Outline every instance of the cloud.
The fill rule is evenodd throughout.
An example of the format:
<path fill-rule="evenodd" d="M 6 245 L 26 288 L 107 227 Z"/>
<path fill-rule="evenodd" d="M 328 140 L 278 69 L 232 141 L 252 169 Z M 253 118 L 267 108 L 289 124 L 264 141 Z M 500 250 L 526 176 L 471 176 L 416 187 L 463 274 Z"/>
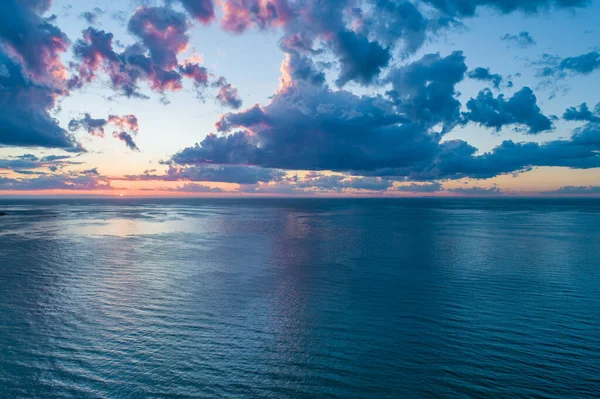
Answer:
<path fill-rule="evenodd" d="M 80 162 L 72 161 L 70 155 L 50 155 L 41 158 L 32 154 L 25 154 L 20 156 L 10 156 L 0 160 L 0 170 L 35 170 L 37 174 L 39 169 L 62 168 L 68 165 L 73 165 L 80 164 Z"/>
<path fill-rule="evenodd" d="M 543 55 L 541 60 L 535 63 L 542 66 L 538 69 L 537 76 L 545 78 L 551 78 L 562 79 L 569 75 L 588 75 L 597 70 L 600 69 L 600 53 L 597 51 L 593 51 L 588 53 L 576 56 L 563 58 L 546 54 Z"/>
<path fill-rule="evenodd" d="M 192 193 L 223 193 L 224 191 L 220 188 L 217 187 L 213 188 L 205 185 L 195 184 L 185 184 L 175 189 L 170 188 L 165 190 L 170 191 Z"/>
<path fill-rule="evenodd" d="M 479 8 L 490 8 L 501 13 L 507 14 L 512 12 L 519 11 L 530 14 L 546 10 L 550 8 L 579 8 L 584 7 L 590 4 L 590 0 L 534 0 L 524 1 L 502 0 L 424 0 L 428 3 L 440 10 L 449 15 L 460 17 L 470 17 L 474 16 Z"/>
<path fill-rule="evenodd" d="M 319 43 L 336 57 L 339 73 L 335 83 L 341 87 L 352 81 L 365 86 L 375 83 L 382 70 L 387 67 L 392 57 L 392 48 L 401 43 L 409 53 L 414 53 L 425 42 L 425 32 L 429 28 L 428 21 L 414 4 L 405 0 L 370 0 L 366 2 L 364 9 L 358 7 L 363 4 L 350 0 L 334 0 L 325 2 L 312 0 L 294 2 L 285 0 L 222 0 L 224 14 L 221 26 L 226 30 L 239 33 L 251 28 L 268 29 L 281 26 L 285 32 L 281 42 L 283 51 L 313 54 L 320 54 L 322 50 L 313 48 L 315 43 Z"/>
<path fill-rule="evenodd" d="M 69 123 L 68 127 L 70 131 L 76 131 L 80 129 L 86 130 L 90 135 L 95 136 L 104 137 L 105 133 L 104 128 L 108 122 L 104 119 L 93 119 L 89 113 L 85 113 L 83 117 L 79 119 L 72 119 Z"/>
<path fill-rule="evenodd" d="M 600 53 L 596 51 L 574 57 L 568 57 L 564 59 L 559 63 L 558 67 L 560 70 L 573 72 L 574 73 L 585 74 L 589 74 L 594 71 L 600 68 Z"/>
<path fill-rule="evenodd" d="M 384 191 L 392 186 L 392 182 L 381 178 L 375 177 L 351 177 L 346 184 L 346 188 L 354 189 L 358 190 L 377 191 Z"/>
<path fill-rule="evenodd" d="M 468 72 L 467 76 L 472 79 L 489 82 L 494 88 L 499 89 L 501 84 L 503 81 L 503 77 L 498 74 L 492 74 L 489 68 L 478 67 Z"/>
<path fill-rule="evenodd" d="M 180 0 L 181 3 L 186 11 L 201 23 L 206 24 L 210 23 L 215 17 L 214 5 L 212 0 Z"/>
<path fill-rule="evenodd" d="M 104 12 L 103 10 L 97 7 L 90 11 L 81 12 L 80 17 L 84 19 L 87 23 L 91 25 L 95 25 L 97 22 L 99 15 L 103 14 Z"/>
<path fill-rule="evenodd" d="M 108 124 L 113 126 L 119 131 L 113 131 L 113 136 L 126 144 L 127 147 L 134 151 L 139 151 L 139 149 L 135 143 L 132 134 L 137 135 L 139 131 L 138 118 L 134 115 L 127 115 L 121 116 L 113 115 L 109 115 L 107 119 L 98 119 L 92 118 L 87 112 L 80 119 L 72 119 L 69 123 L 69 130 L 76 131 L 81 129 L 86 130 L 89 134 L 94 136 L 105 137 L 105 128 Z"/>
<path fill-rule="evenodd" d="M 129 133 L 125 132 L 113 132 L 113 137 L 114 137 L 125 143 L 128 148 L 133 151 L 139 151 L 139 149 L 135 143 L 132 136 Z"/>
<path fill-rule="evenodd" d="M 238 89 L 234 87 L 223 77 L 222 77 L 212 84 L 214 87 L 218 87 L 219 89 L 215 98 L 221 105 L 237 109 L 242 106 L 242 100 L 239 95 Z"/>
<path fill-rule="evenodd" d="M 553 8 L 576 8 L 588 6 L 589 0 L 536 0 L 524 2 L 497 0 L 426 0 L 427 8 L 407 0 L 367 0 L 363 1 L 343 0 L 320 1 L 315 0 L 290 1 L 286 0 L 222 0 L 223 13 L 222 28 L 228 31 L 238 33 L 254 28 L 263 30 L 281 27 L 284 32 L 282 47 L 286 52 L 292 50 L 312 55 L 320 54 L 325 48 L 335 55 L 340 74 L 335 81 L 340 88 L 351 81 L 362 85 L 379 84 L 378 75 L 390 63 L 393 50 L 398 49 L 401 55 L 412 54 L 421 48 L 429 35 L 454 26 L 462 26 L 461 18 L 474 16 L 478 8 L 491 8 L 502 13 L 521 11 L 530 14 Z M 531 38 L 528 33 L 522 32 L 515 38 L 522 43 Z M 321 49 L 314 48 L 315 43 L 321 45 Z"/>
<path fill-rule="evenodd" d="M 215 182 L 245 184 L 254 184 L 261 182 L 279 181 L 285 176 L 285 172 L 279 170 L 239 165 L 215 165 L 183 166 L 185 167 L 171 165 L 164 175 L 160 175 L 148 173 L 140 175 L 126 175 L 124 180 L 188 181 Z"/>
<path fill-rule="evenodd" d="M 600 186 L 564 186 L 556 190 L 544 192 L 544 194 L 569 195 L 596 195 L 600 194 Z"/>
<path fill-rule="evenodd" d="M 197 63 L 187 61 L 182 64 L 178 66 L 178 72 L 182 75 L 187 77 L 193 80 L 197 88 L 200 89 L 207 87 L 208 83 L 209 75 L 208 70 Z"/>
<path fill-rule="evenodd" d="M 392 182 L 378 177 L 350 177 L 343 175 L 319 175 L 316 177 L 307 177 L 303 180 L 295 182 L 298 188 L 311 191 L 333 191 L 342 192 L 348 190 L 384 191 L 392 186 Z"/>
<path fill-rule="evenodd" d="M 113 48 L 113 35 L 104 31 L 89 27 L 83 33 L 83 38 L 78 40 L 73 47 L 74 58 L 80 62 L 73 66 L 77 68 L 79 74 L 69 80 L 70 88 L 81 88 L 85 83 L 89 83 L 97 78 L 98 71 L 102 69 L 108 74 L 113 89 L 128 97 L 146 98 L 139 90 L 139 81 L 147 81 L 151 89 L 159 92 L 180 90 L 182 88 L 181 75 L 174 69 L 164 69 L 159 65 L 155 64 L 153 59 L 146 55 L 147 50 L 142 43 L 136 43 L 127 47 L 120 53 L 116 53 Z M 174 50 L 163 48 L 156 44 L 155 57 L 163 63 L 168 64 L 173 62 Z"/>
<path fill-rule="evenodd" d="M 286 0 L 222 0 L 223 16 L 221 23 L 222 28 L 231 32 L 240 33 L 252 27 L 257 27 L 260 29 L 266 29 L 275 26 L 282 25 L 291 18 L 292 11 Z"/>
<path fill-rule="evenodd" d="M 43 190 L 111 190 L 112 188 L 109 181 L 93 173 L 78 174 L 76 173 L 67 173 L 69 174 L 49 175 L 43 175 L 38 177 L 21 179 L 4 178 L 0 177 L 0 190 L 34 191 Z"/>
<path fill-rule="evenodd" d="M 457 123 L 470 121 L 497 129 L 507 125 L 525 126 L 528 133 L 538 133 L 553 128 L 550 118 L 542 114 L 532 91 L 526 86 L 508 99 L 485 90 L 467 103 L 468 111 L 461 116 L 455 85 L 463 79 L 467 70 L 462 53 L 456 52 L 446 57 L 431 53 L 405 66 L 394 68 L 387 79 L 393 84 L 393 92 L 383 96 L 359 96 L 344 90 L 332 90 L 319 77 L 310 58 L 293 51 L 288 53 L 282 67 L 281 85 L 269 104 L 223 115 L 215 125 L 224 135 L 209 134 L 204 140 L 173 155 L 171 161 L 178 165 L 247 165 L 288 170 L 328 170 L 394 181 L 431 181 L 469 177 L 480 179 L 528 170 L 538 166 L 561 166 L 582 169 L 600 167 L 600 135 L 597 125 L 589 124 L 574 131 L 571 139 L 550 141 L 543 143 L 505 141 L 490 151 L 479 154 L 476 148 L 461 140 L 442 141 L 443 135 Z M 305 190 L 308 184 L 346 189 L 347 178 L 327 177 L 319 180 L 295 183 Z"/>
<path fill-rule="evenodd" d="M 107 73 L 114 90 L 127 97 L 148 98 L 140 91 L 140 83 L 146 81 L 151 90 L 161 93 L 180 90 L 184 87 L 182 81 L 184 77 L 192 80 L 200 98 L 204 89 L 209 86 L 209 79 L 211 75 L 207 69 L 199 64 L 196 56 L 178 63 L 177 56 L 187 48 L 189 40 L 187 32 L 189 26 L 184 14 L 162 7 L 140 7 L 129 21 L 129 30 L 142 41 L 128 46 L 120 54 L 113 50 L 113 34 L 90 27 L 83 32 L 83 37 L 76 42 L 73 49 L 74 57 L 78 61 L 72 65 L 79 73 L 69 80 L 70 88 L 78 88 L 95 80 L 101 70 Z M 219 89 L 216 96 L 218 101 L 227 106 L 238 109 L 242 104 L 238 90 L 222 77 L 212 82 L 212 86 Z"/>
<path fill-rule="evenodd" d="M 380 73 L 383 68 L 387 66 L 391 59 L 391 54 L 389 48 L 385 48 L 375 41 L 371 41 L 365 36 L 349 30 L 342 30 L 335 35 L 335 39 L 332 40 L 332 47 L 333 51 L 338 57 L 341 67 L 340 74 L 335 83 L 341 87 L 350 81 L 354 81 L 364 85 L 369 85 Z"/>
<path fill-rule="evenodd" d="M 32 0 L 27 1 L 13 0 L 5 0 L 0 5 L 0 103 L 3 107 L 0 117 L 0 144 L 11 146 L 67 148 L 76 149 L 77 145 L 75 139 L 62 128 L 49 112 L 55 107 L 58 97 L 68 94 L 65 83 L 67 71 L 61 60 L 61 55 L 68 49 L 69 41 L 65 34 L 48 19 L 41 16 L 49 9 L 50 1 Z"/>
<path fill-rule="evenodd" d="M 479 187 L 461 187 L 457 188 L 448 189 L 447 191 L 460 194 L 467 195 L 473 195 L 477 196 L 488 195 L 498 195 L 502 194 L 502 190 L 496 187 L 485 188 Z"/>
<path fill-rule="evenodd" d="M 273 98 L 270 104 L 264 107 L 255 106 L 244 111 L 224 115 L 217 124 L 220 131 L 228 132 L 236 128 L 242 129 L 226 136 L 208 135 L 201 143 L 183 150 L 173 156 L 172 160 L 179 164 L 201 164 L 205 163 L 254 165 L 266 167 L 302 170 L 334 170 L 341 171 L 371 169 L 392 165 L 402 166 L 427 158 L 436 148 L 438 139 L 425 133 L 422 126 L 410 123 L 398 124 L 409 120 L 394 111 L 393 104 L 381 97 L 357 96 L 344 90 L 332 91 L 324 86 L 317 86 L 301 81 L 291 81 L 289 88 L 284 86 Z"/>
<path fill-rule="evenodd" d="M 338 192 L 336 193 L 348 192 L 348 190 L 357 191 L 383 192 L 393 185 L 391 181 L 376 177 L 350 177 L 346 175 L 332 174 L 328 175 L 316 174 L 308 174 L 303 179 L 297 176 L 289 177 L 275 181 L 267 182 L 263 182 L 251 185 L 242 185 L 240 192 L 253 193 L 292 194 L 312 194 L 320 192 Z"/>
<path fill-rule="evenodd" d="M 426 33 L 434 27 L 434 21 L 428 20 L 421 12 L 415 4 L 409 1 L 399 0 L 374 0 L 372 12 L 366 14 L 362 9 L 360 17 L 363 30 L 369 33 L 386 46 L 392 46 L 400 41 L 404 49 L 409 53 L 414 53 L 422 46 L 426 39 Z"/>
<path fill-rule="evenodd" d="M 508 33 L 501 37 L 501 40 L 506 41 L 510 45 L 514 45 L 524 49 L 533 46 L 537 44 L 529 32 L 523 31 L 516 35 L 514 34 L 508 34 Z"/>
<path fill-rule="evenodd" d="M 188 27 L 188 23 L 184 14 L 175 11 L 169 8 L 161 7 L 139 7 L 129 21 L 128 26 L 129 31 L 134 35 L 140 38 L 145 46 L 150 52 L 151 58 L 155 65 L 165 70 L 170 70 L 178 66 L 177 55 L 182 52 L 187 48 L 189 41 L 189 37 L 187 33 Z"/>
<path fill-rule="evenodd" d="M 566 120 L 573 121 L 581 121 L 596 122 L 600 122 L 600 102 L 596 106 L 593 113 L 588 107 L 586 102 L 579 105 L 579 108 L 575 107 L 570 107 L 566 109 L 562 117 Z"/>
<path fill-rule="evenodd" d="M 490 178 L 498 175 L 528 170 L 537 166 L 557 166 L 581 169 L 600 168 L 600 125 L 589 124 L 581 128 L 576 129 L 570 140 L 556 140 L 543 143 L 528 142 L 518 143 L 508 139 L 490 151 L 476 156 L 477 149 L 462 140 L 452 140 L 441 143 L 438 153 L 433 161 L 420 169 L 385 171 L 390 175 L 394 174 L 405 177 L 410 180 L 424 180 L 457 179 L 466 177 L 477 178 Z"/>
<path fill-rule="evenodd" d="M 491 91 L 487 89 L 480 91 L 476 98 L 472 98 L 465 104 L 469 112 L 463 112 L 464 123 L 469 122 L 474 122 L 486 127 L 493 128 L 498 131 L 503 127 L 507 125 L 523 125 L 528 128 L 527 133 L 531 134 L 535 134 L 553 129 L 552 121 L 547 116 L 543 115 L 537 103 L 536 97 L 531 89 L 525 86 L 519 91 L 514 94 L 510 99 L 506 100 L 502 94 L 495 98 Z"/>
<path fill-rule="evenodd" d="M 444 132 L 448 131 L 460 120 L 460 103 L 456 97 L 455 85 L 464 79 L 466 69 L 464 53 L 456 51 L 443 58 L 438 54 L 427 54 L 419 60 L 405 66 L 393 68 L 386 79 L 392 83 L 392 90 L 387 93 L 392 100 L 397 104 L 398 108 L 412 120 L 432 126 L 438 123 L 444 123 Z"/>
<path fill-rule="evenodd" d="M 62 128 L 55 119 L 51 116 L 50 111 L 55 107 L 57 98 L 64 93 L 60 87 L 49 84 L 45 81 L 37 81 L 31 80 L 32 74 L 14 61 L 0 48 L 0 67 L 3 71 L 0 75 L 0 102 L 3 108 L 0 114 L 0 144 L 11 146 L 37 147 L 72 148 L 77 146 L 75 138 Z"/>
<path fill-rule="evenodd" d="M 138 118 L 134 115 L 130 114 L 128 115 L 119 116 L 113 115 L 109 115 L 107 122 L 109 124 L 111 124 L 122 130 L 125 130 L 137 134 L 139 131 Z"/>
<path fill-rule="evenodd" d="M 0 6 L 0 39 L 5 47 L 4 51 L 11 55 L 17 55 L 22 63 L 26 75 L 31 74 L 31 79 L 49 84 L 56 83 L 63 79 L 67 71 L 60 59 L 60 54 L 67 50 L 69 43 L 67 36 L 56 26 L 41 16 L 50 8 L 50 0 L 4 0 Z"/>
<path fill-rule="evenodd" d="M 405 185 L 399 186 L 395 189 L 400 192 L 424 193 L 438 192 L 444 190 L 441 184 L 437 182 L 432 183 L 428 183 L 422 184 L 411 183 L 410 185 Z"/>

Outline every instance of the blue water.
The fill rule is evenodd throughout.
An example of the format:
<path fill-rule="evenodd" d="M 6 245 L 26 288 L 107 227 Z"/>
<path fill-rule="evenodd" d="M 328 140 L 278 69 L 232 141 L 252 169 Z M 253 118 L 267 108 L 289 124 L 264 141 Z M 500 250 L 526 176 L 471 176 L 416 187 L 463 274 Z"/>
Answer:
<path fill-rule="evenodd" d="M 0 201 L 0 209 L 9 214 L 0 218 L 0 397 L 215 398 L 408 398 L 431 397 L 466 398 L 600 398 L 600 200 L 465 200 L 433 199 L 377 200 L 373 199 L 123 200 L 94 200 Z"/>

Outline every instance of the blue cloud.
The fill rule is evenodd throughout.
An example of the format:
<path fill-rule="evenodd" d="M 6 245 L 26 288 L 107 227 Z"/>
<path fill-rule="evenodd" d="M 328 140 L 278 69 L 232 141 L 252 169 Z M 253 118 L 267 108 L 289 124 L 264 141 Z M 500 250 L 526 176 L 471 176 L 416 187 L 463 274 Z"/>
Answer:
<path fill-rule="evenodd" d="M 472 79 L 489 82 L 494 88 L 498 89 L 503 81 L 503 77 L 498 74 L 492 74 L 489 68 L 478 67 L 468 72 L 467 76 Z"/>
<path fill-rule="evenodd" d="M 578 108 L 576 107 L 570 107 L 565 111 L 563 115 L 563 119 L 571 121 L 581 121 L 596 122 L 600 122 L 600 102 L 596 106 L 594 112 L 589 109 L 586 103 L 581 103 Z"/>
<path fill-rule="evenodd" d="M 495 98 L 491 91 L 487 90 L 480 91 L 476 97 L 469 100 L 466 104 L 468 111 L 463 113 L 464 123 L 469 122 L 474 122 L 486 127 L 493 128 L 498 131 L 503 127 L 509 125 L 522 125 L 528 128 L 527 132 L 531 134 L 535 134 L 553 129 L 553 125 L 551 119 L 543 114 L 537 104 L 537 100 L 532 90 L 528 87 L 523 87 L 520 91 L 516 92 L 510 99 L 506 100 L 502 94 Z"/>
<path fill-rule="evenodd" d="M 527 48 L 535 45 L 537 43 L 530 34 L 529 32 L 523 31 L 516 35 L 512 34 L 508 34 L 508 33 L 501 37 L 501 40 L 505 41 L 512 45 L 515 45 L 521 48 Z"/>

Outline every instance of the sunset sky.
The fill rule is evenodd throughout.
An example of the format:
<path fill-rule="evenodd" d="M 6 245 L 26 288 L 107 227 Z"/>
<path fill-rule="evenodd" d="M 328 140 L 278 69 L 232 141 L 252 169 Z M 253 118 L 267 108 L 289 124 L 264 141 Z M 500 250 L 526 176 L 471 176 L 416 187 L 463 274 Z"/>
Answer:
<path fill-rule="evenodd" d="M 168 1 L 134 0 L 4 0 L 0 5 L 0 195 L 220 196 L 225 195 L 350 195 L 405 196 L 428 195 L 600 195 L 600 2 L 581 0 L 172 0 Z"/>

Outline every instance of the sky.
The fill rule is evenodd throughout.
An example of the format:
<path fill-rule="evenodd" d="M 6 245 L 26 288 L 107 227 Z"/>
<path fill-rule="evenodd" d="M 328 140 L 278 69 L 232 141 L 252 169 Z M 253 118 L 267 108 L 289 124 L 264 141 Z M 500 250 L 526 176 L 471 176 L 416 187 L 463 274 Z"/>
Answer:
<path fill-rule="evenodd" d="M 123 0 L 4 0 L 0 5 L 0 195 L 227 196 L 600 196 L 600 33 L 596 25 L 600 14 L 600 1 L 574 0 Z"/>

